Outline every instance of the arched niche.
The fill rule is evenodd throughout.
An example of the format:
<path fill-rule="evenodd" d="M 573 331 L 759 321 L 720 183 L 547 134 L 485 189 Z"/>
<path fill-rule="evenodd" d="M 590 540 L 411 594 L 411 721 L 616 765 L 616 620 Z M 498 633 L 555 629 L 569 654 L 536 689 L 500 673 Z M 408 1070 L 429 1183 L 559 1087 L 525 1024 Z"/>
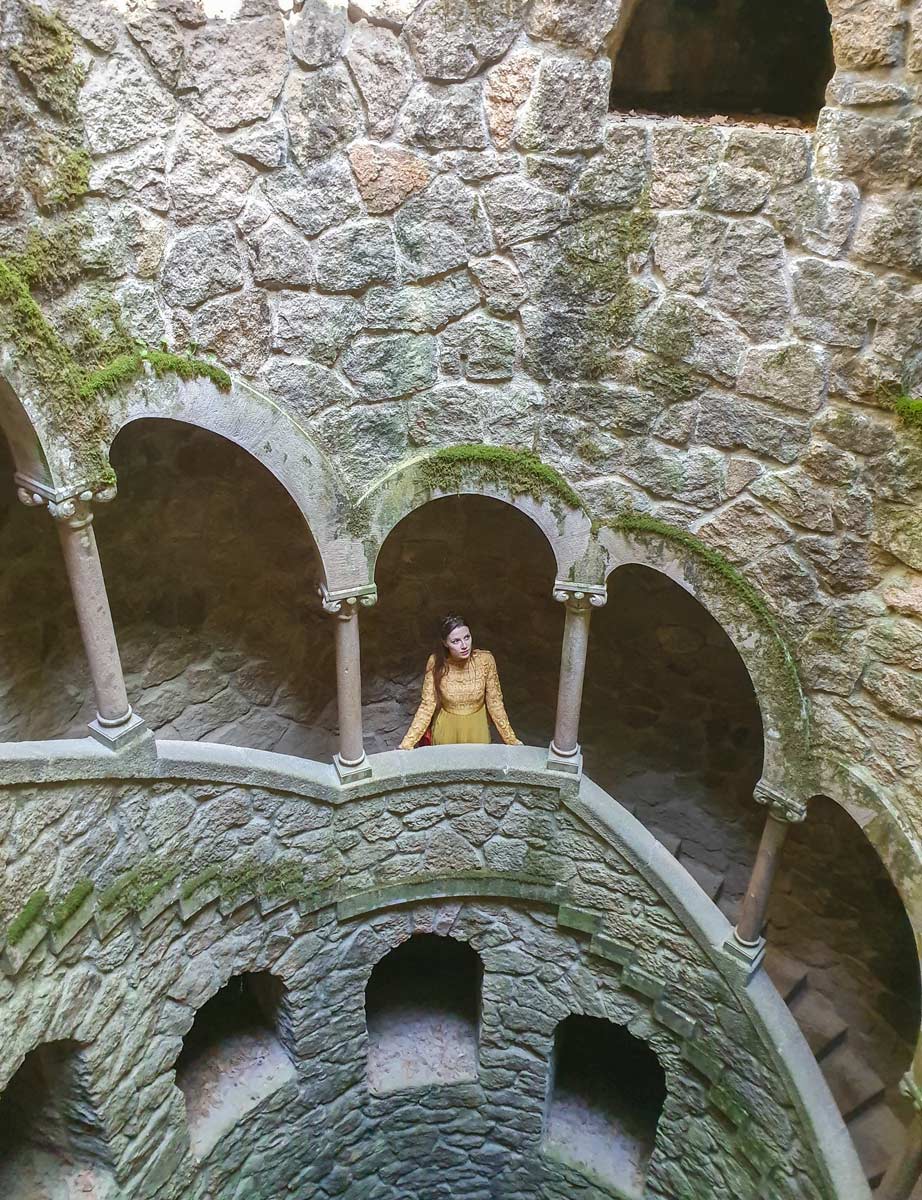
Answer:
<path fill-rule="evenodd" d="M 86 722 L 93 714 L 90 698 L 90 683 L 62 555 L 52 518 L 44 508 L 27 507 L 17 499 L 12 451 L 0 433 L 0 592 L 0 742 L 84 735 Z"/>
<path fill-rule="evenodd" d="M 11 383 L 0 373 L 0 432 L 6 437 L 12 456 L 15 473 L 21 477 L 24 486 L 28 486 L 27 481 L 48 489 L 54 489 L 55 481 L 41 439 L 30 417 Z"/>
<path fill-rule="evenodd" d="M 795 805 L 804 803 L 813 791 L 808 702 L 799 678 L 795 660 L 767 604 L 737 570 L 690 535 L 665 527 L 661 530 L 652 529 L 601 528 L 598 541 L 608 557 L 607 578 L 616 568 L 630 564 L 648 567 L 663 574 L 696 599 L 726 634 L 742 661 L 753 685 L 761 716 L 763 743 L 761 782 L 768 791 Z"/>
<path fill-rule="evenodd" d="M 551 597 L 557 563 L 542 528 L 517 508 L 494 497 L 465 494 L 439 498 L 415 509 L 394 526 L 377 555 L 375 580 L 379 602 L 362 615 L 363 687 L 367 744 L 371 750 L 392 748 L 404 735 L 418 704 L 425 665 L 436 639 L 438 618 L 453 612 L 466 617 L 476 644 L 495 654 L 509 718 L 519 738 L 531 744 L 548 745 L 552 733 L 564 608 Z"/>
<path fill-rule="evenodd" d="M 503 465 L 501 460 L 485 465 L 478 462 L 452 464 L 442 483 L 433 482 L 427 471 L 427 460 L 433 461 L 435 456 L 423 456 L 399 466 L 375 482 L 359 499 L 353 511 L 353 519 L 370 545 L 368 568 L 371 580 L 375 577 L 377 556 L 387 537 L 402 520 L 431 501 L 450 496 L 473 495 L 488 497 L 516 509 L 541 530 L 553 554 L 557 576 L 566 579 L 585 578 L 585 582 L 597 582 L 590 563 L 592 535 L 591 521 L 585 511 L 575 503 L 575 494 L 566 500 L 550 491 L 542 495 L 540 483 L 535 482 L 535 495 L 522 491 L 515 484 L 503 482 Z M 546 469 L 555 479 L 565 497 L 569 489 L 565 481 Z"/>
<path fill-rule="evenodd" d="M 634 562 L 617 567 L 608 578 L 608 603 L 593 615 L 583 703 L 581 736 L 586 772 L 632 811 L 674 853 L 711 896 L 732 914 L 746 887 L 765 814 L 753 801 L 753 790 L 763 771 L 762 720 L 752 680 L 729 635 L 689 591 L 664 572 Z"/>
<path fill-rule="evenodd" d="M 271 473 L 236 443 L 199 428 L 162 418 L 134 421 L 124 427 L 112 445 L 111 458 L 121 483 L 117 500 L 96 510 L 96 532 L 131 701 L 159 737 L 222 742 L 325 759 L 333 747 L 335 724 L 332 627 L 321 607 L 316 587 L 323 574 L 319 555 L 299 509 Z"/>
<path fill-rule="evenodd" d="M 764 121 L 794 119 L 810 124 L 815 122 L 834 68 L 830 13 L 824 0 L 775 0 L 770 4 L 754 3 L 750 0 L 634 0 L 623 12 L 614 53 L 610 107 L 617 110 L 644 110 L 676 116 L 758 117 Z"/>

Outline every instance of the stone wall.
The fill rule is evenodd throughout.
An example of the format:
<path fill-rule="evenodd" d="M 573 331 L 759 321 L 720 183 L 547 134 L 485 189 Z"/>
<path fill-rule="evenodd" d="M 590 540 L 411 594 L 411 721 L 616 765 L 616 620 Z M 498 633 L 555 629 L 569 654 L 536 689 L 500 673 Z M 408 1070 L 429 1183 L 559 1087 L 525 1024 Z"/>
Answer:
<path fill-rule="evenodd" d="M 591 795 L 562 808 L 555 788 L 502 782 L 399 787 L 336 805 L 259 789 L 176 781 L 83 787 L 16 787 L 3 790 L 4 842 L 15 850 L 2 900 L 8 915 L 37 883 L 60 897 L 79 873 L 95 881 L 95 920 L 45 940 L 1 987 L 13 1036 L 4 1041 L 0 1071 L 7 1079 L 31 1045 L 68 1035 L 83 1043 L 92 1093 L 124 1193 L 133 1197 L 274 1195 L 310 1186 L 320 1196 L 484 1195 L 533 1196 L 610 1195 L 610 1188 L 539 1152 L 549 1059 L 556 1024 L 572 1011 L 613 1019 L 650 1044 L 666 1070 L 668 1093 L 649 1174 L 648 1196 L 689 1198 L 708 1190 L 755 1197 L 768 1185 L 783 1198 L 831 1194 L 813 1160 L 798 1108 L 750 999 L 720 968 L 685 910 L 632 841 L 618 842 L 599 825 Z M 415 930 L 469 940 L 484 964 L 479 1081 L 371 1098 L 365 1080 L 364 988 L 375 962 Z M 201 1164 L 193 1163 L 172 1067 L 196 1009 L 232 975 L 266 969 L 283 979 L 298 1075 L 230 1132 Z M 124 873 L 144 859 L 180 872 L 141 895 Z M 425 896 L 477 894 L 492 885 L 505 899 L 427 902 Z M 181 887 L 204 862 L 218 873 L 198 890 Z M 238 874 L 241 861 L 262 863 L 262 873 Z M 298 877 L 276 873 L 282 862 L 298 864 Z M 75 831 L 62 845 L 61 827 Z"/>

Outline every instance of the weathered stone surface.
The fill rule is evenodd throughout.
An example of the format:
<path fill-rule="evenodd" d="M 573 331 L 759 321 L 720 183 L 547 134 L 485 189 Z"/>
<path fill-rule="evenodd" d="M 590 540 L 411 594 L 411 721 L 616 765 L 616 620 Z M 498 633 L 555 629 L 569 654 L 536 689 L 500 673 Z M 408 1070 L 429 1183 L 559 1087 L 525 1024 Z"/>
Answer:
<path fill-rule="evenodd" d="M 659 397 L 632 387 L 618 385 L 598 384 L 589 385 L 559 383 L 548 388 L 548 407 L 550 411 L 571 416 L 588 418 L 599 431 L 623 436 L 648 433 L 656 416 L 662 411 L 662 403 Z"/>
<path fill-rule="evenodd" d="M 757 340 L 764 341 L 781 336 L 786 330 L 789 317 L 789 304 L 783 241 L 766 223 L 755 220 L 737 222 L 727 231 L 713 275 L 709 294 L 711 299 Z"/>
<path fill-rule="evenodd" d="M 862 346 L 873 310 L 875 281 L 873 276 L 848 266 L 829 263 L 814 259 L 804 259 L 794 265 L 792 272 L 795 329 L 804 337 L 837 346 Z"/>
<path fill-rule="evenodd" d="M 399 124 L 399 130 L 403 139 L 411 144 L 432 150 L 461 149 L 475 150 L 487 147 L 488 137 L 481 85 L 478 81 L 449 87 L 433 84 L 419 85 L 406 102 Z"/>
<path fill-rule="evenodd" d="M 447 276 L 428 285 L 395 287 L 371 287 L 365 297 L 368 328 L 390 330 L 410 330 L 418 332 L 435 330 L 478 306 L 478 293 L 464 272 Z"/>
<path fill-rule="evenodd" d="M 172 303 L 190 307 L 241 286 L 243 282 L 242 265 L 232 226 L 227 222 L 206 226 L 198 226 L 179 233 L 173 241 L 167 253 L 163 269 L 162 280 L 165 294 Z"/>
<path fill-rule="evenodd" d="M 397 334 L 387 337 L 367 338 L 353 343 L 342 357 L 342 366 L 346 375 L 366 398 L 376 400 L 401 397 L 431 386 L 437 374 L 437 344 L 435 338 L 427 334 Z"/>
<path fill-rule="evenodd" d="M 794 184 L 805 178 L 809 170 L 811 151 L 811 140 L 808 134 L 782 129 L 767 131 L 742 128 L 729 130 L 725 152 L 725 160 L 734 166 L 753 169 L 768 176 L 774 186 L 785 186 Z"/>
<path fill-rule="evenodd" d="M 455 176 L 438 176 L 424 192 L 408 200 L 396 214 L 394 222 L 398 247 L 408 266 L 410 277 L 419 278 L 447 271 L 466 263 L 471 257 L 488 253 L 493 248 L 488 225 L 477 195 Z"/>
<path fill-rule="evenodd" d="M 906 104 L 910 98 L 908 89 L 900 83 L 890 80 L 868 78 L 859 74 L 851 74 L 838 71 L 829 85 L 827 95 L 829 104 L 858 107 L 888 106 Z"/>
<path fill-rule="evenodd" d="M 516 242 L 535 239 L 558 228 L 567 214 L 568 204 L 564 197 L 533 184 L 517 176 L 494 180 L 482 187 L 481 192 L 488 216 L 494 231 L 497 247 L 504 248 Z"/>
<path fill-rule="evenodd" d="M 484 440 L 484 424 L 489 402 L 489 391 L 462 384 L 440 385 L 408 399 L 408 430 L 411 443 L 416 446 L 456 444 L 465 439 Z"/>
<path fill-rule="evenodd" d="M 640 346 L 668 358 L 685 362 L 715 377 L 730 380 L 735 377 L 746 342 L 731 322 L 691 300 L 678 296 L 668 296 L 643 320 L 637 341 Z"/>
<path fill-rule="evenodd" d="M 829 600 L 821 591 L 815 574 L 801 556 L 790 546 L 782 545 L 768 551 L 747 566 L 747 576 L 764 594 L 772 598 L 773 608 L 780 616 L 788 628 L 802 628 L 821 617 L 828 609 Z"/>
<path fill-rule="evenodd" d="M 419 0 L 355 0 L 353 6 L 359 14 L 371 22 L 401 28 L 417 6 Z"/>
<path fill-rule="evenodd" d="M 169 13 L 153 10 L 141 10 L 129 16 L 125 23 L 130 35 L 143 49 L 161 80 L 170 88 L 176 87 L 182 68 L 184 55 L 184 44 L 181 30 Z M 114 43 L 106 48 L 111 51 L 114 47 Z"/>
<path fill-rule="evenodd" d="M 145 280 L 132 278 L 125 281 L 116 288 L 114 293 L 127 326 L 133 330 L 136 336 L 151 345 L 157 345 L 167 337 L 166 311 L 158 288 L 152 283 Z"/>
<path fill-rule="evenodd" d="M 693 212 L 662 215 L 658 221 L 653 250 L 655 263 L 669 287 L 691 294 L 698 294 L 707 289 L 714 266 L 720 257 L 719 250 L 728 225 L 725 220 L 708 214 Z"/>
<path fill-rule="evenodd" d="M 527 0 L 512 0 L 499 4 L 483 4 L 475 0 L 423 0 L 406 26 L 405 34 L 421 72 L 427 79 L 457 81 L 464 80 L 482 68 L 486 60 L 500 58 L 509 47 L 519 29 Z"/>
<path fill-rule="evenodd" d="M 835 594 L 859 592 L 875 585 L 880 580 L 880 573 L 871 559 L 871 548 L 865 540 L 849 534 L 839 537 L 823 537 L 814 535 L 803 537 L 798 542 L 798 550 L 813 566 L 827 590 Z"/>
<path fill-rule="evenodd" d="M 115 55 L 93 69 L 78 95 L 78 108 L 84 127 L 86 143 L 92 154 L 106 154 L 133 146 L 149 138 L 160 135 L 173 118 L 175 111 L 174 101 L 151 80 L 134 59 L 125 55 Z"/>
<path fill-rule="evenodd" d="M 731 503 L 719 513 L 706 519 L 698 528 L 698 535 L 705 543 L 721 552 L 733 562 L 748 562 L 760 557 L 767 552 L 792 540 L 793 534 L 786 524 L 769 512 L 761 505 L 749 497 L 742 497 Z"/>
<path fill-rule="evenodd" d="M 922 617 L 922 579 L 907 572 L 903 573 L 895 577 L 890 577 L 887 587 L 883 589 L 881 594 L 888 607 L 899 613 L 913 617 Z"/>
<path fill-rule="evenodd" d="M 111 158 L 95 163 L 90 174 L 90 187 L 93 192 L 111 200 L 130 198 L 137 204 L 159 213 L 165 212 L 169 209 L 171 202 L 166 185 L 166 143 L 158 138 Z"/>
<path fill-rule="evenodd" d="M 821 255 L 834 256 L 841 254 L 851 234 L 859 210 L 860 196 L 855 183 L 818 179 L 812 179 L 798 185 L 778 191 L 770 197 L 765 212 L 785 238 Z"/>
<path fill-rule="evenodd" d="M 764 473 L 750 484 L 750 493 L 778 512 L 786 521 L 809 531 L 826 533 L 833 532 L 835 525 L 832 498 L 830 494 L 817 488 L 814 480 L 800 469 L 794 468 L 785 471 Z"/>
<path fill-rule="evenodd" d="M 481 296 L 488 311 L 500 316 L 512 316 L 526 300 L 528 293 L 516 267 L 502 258 L 495 256 L 482 259 L 472 259 L 469 267 Z"/>
<path fill-rule="evenodd" d="M 697 433 L 698 439 L 712 446 L 729 449 L 744 448 L 785 463 L 794 462 L 809 440 L 809 425 L 758 403 L 712 392 L 701 396 Z"/>
<path fill-rule="evenodd" d="M 347 60 L 365 106 L 368 133 L 375 137 L 385 137 L 391 132 L 396 117 L 416 78 L 412 61 L 404 43 L 390 30 L 360 22 L 353 29 L 347 54 Z"/>
<path fill-rule="evenodd" d="M 576 199 L 588 209 L 633 206 L 640 198 L 647 181 L 647 164 L 646 157 L 647 135 L 645 130 L 635 126 L 616 124 L 606 129 L 603 151 L 588 164 L 580 175 L 576 191 Z"/>
<path fill-rule="evenodd" d="M 715 450 L 703 449 L 680 451 L 669 449 L 651 439 L 633 439 L 626 444 L 619 468 L 620 472 L 655 497 L 675 499 L 706 509 L 717 507 L 723 497 L 723 456 Z"/>
<path fill-rule="evenodd" d="M 922 720 L 922 673 L 905 671 L 872 663 L 863 676 L 863 685 L 887 711 L 901 718 L 916 721 Z"/>
<path fill-rule="evenodd" d="M 192 340 L 202 349 L 214 354 L 221 363 L 238 369 L 247 375 L 255 375 L 269 355 L 269 317 L 267 301 L 264 292 L 250 291 L 221 297 L 206 303 L 196 310 L 191 328 Z"/>
<path fill-rule="evenodd" d="M 600 49 L 605 39 L 616 26 L 622 6 L 622 0 L 555 0 L 538 0 L 530 7 L 526 27 L 531 36 L 542 40 L 553 41 L 560 45 L 595 51 Z"/>
<path fill-rule="evenodd" d="M 329 231 L 319 238 L 316 245 L 316 275 L 318 286 L 331 291 L 347 291 L 360 290 L 372 282 L 392 279 L 396 274 L 396 255 L 392 233 L 388 222 L 377 220 L 354 221 Z"/>
<path fill-rule="evenodd" d="M 570 58 L 548 56 L 541 59 L 531 94 L 522 115 L 521 126 L 516 139 L 518 146 L 527 152 L 542 151 L 576 151 L 596 148 L 602 141 L 602 122 L 606 112 L 612 65 L 607 59 L 590 63 Z"/>
<path fill-rule="evenodd" d="M 307 0 L 300 12 L 293 13 L 289 21 L 289 32 L 291 52 L 296 61 L 305 67 L 312 68 L 329 64 L 338 57 L 348 28 L 347 6 L 339 0 Z"/>
<path fill-rule="evenodd" d="M 265 193 L 270 204 L 307 235 L 315 235 L 333 225 L 360 215 L 362 207 L 346 157 L 334 156 L 328 160 L 301 171 L 292 167 L 270 174 L 265 181 Z"/>
<path fill-rule="evenodd" d="M 753 213 L 762 207 L 769 194 L 771 183 L 766 175 L 752 168 L 723 161 L 717 164 L 707 181 L 701 196 L 701 204 L 718 212 L 731 213 Z"/>
<path fill-rule="evenodd" d="M 916 671 L 922 671 L 922 626 L 913 620 L 889 617 L 871 622 L 868 635 L 868 650 L 882 662 Z"/>
<path fill-rule="evenodd" d="M 522 50 L 511 53 L 487 73 L 484 89 L 484 103 L 489 130 L 495 145 L 501 149 L 509 148 L 513 143 L 517 118 L 520 110 L 530 92 L 539 60 L 535 52 Z"/>
<path fill-rule="evenodd" d="M 347 145 L 362 129 L 362 120 L 360 106 L 353 92 L 348 73 L 342 62 L 320 69 L 309 74 L 291 73 L 285 85 L 284 103 L 292 153 L 301 166 L 312 163 Z"/>
<path fill-rule="evenodd" d="M 376 215 L 389 212 L 397 208 L 410 196 L 425 189 L 433 175 L 433 169 L 429 161 L 421 155 L 387 146 L 359 142 L 350 146 L 348 153 L 359 191 L 369 212 Z"/>
<path fill-rule="evenodd" d="M 859 69 L 892 65 L 898 61 L 900 50 L 901 20 L 899 0 L 867 0 L 862 4 L 837 11 L 832 26 L 833 44 L 836 64 L 840 67 Z"/>
<path fill-rule="evenodd" d="M 118 37 L 118 23 L 113 13 L 107 9 L 103 9 L 93 0 L 71 0 L 67 12 L 67 24 L 86 41 L 96 49 L 109 53 L 115 49 Z"/>
<path fill-rule="evenodd" d="M 908 153 L 910 148 L 911 126 L 908 121 L 878 118 L 832 108 L 824 108 L 821 113 L 816 132 L 817 164 L 824 174 L 847 177 L 862 187 L 897 184 L 904 181 L 909 168 Z"/>
<path fill-rule="evenodd" d="M 462 375 L 470 381 L 496 381 L 512 379 L 517 349 L 516 327 L 510 322 L 493 319 L 483 314 L 478 314 L 468 319 L 451 325 L 439 338 L 440 365 L 443 375 L 454 376 Z"/>
<path fill-rule="evenodd" d="M 682 124 L 655 125 L 651 132 L 652 173 L 651 202 L 656 207 L 676 208 L 688 206 L 697 200 L 720 155 L 722 147 L 722 134 L 718 129 Z"/>
<path fill-rule="evenodd" d="M 922 571 L 922 525 L 919 520 L 918 509 L 915 505 L 891 504 L 882 503 L 877 506 L 875 512 L 875 528 L 872 537 L 874 542 L 903 563 L 917 571 Z"/>
<path fill-rule="evenodd" d="M 280 115 L 273 115 L 268 121 L 256 123 L 241 130 L 226 142 L 228 147 L 237 155 L 256 166 L 271 169 L 281 166 L 285 161 L 287 149 L 287 129 Z"/>
<path fill-rule="evenodd" d="M 268 117 L 281 90 L 288 70 L 288 59 L 284 25 L 278 12 L 250 21 L 210 22 L 191 35 L 178 85 L 183 92 L 189 93 L 192 112 L 207 124 L 217 129 L 233 129 L 243 124 Z"/>
<path fill-rule="evenodd" d="M 864 206 L 854 240 L 854 254 L 869 262 L 886 266 L 907 268 L 916 272 L 922 271 L 922 208 L 914 194 L 889 200 L 875 197 L 868 200 Z"/>
<path fill-rule="evenodd" d="M 828 355 L 821 349 L 804 343 L 790 342 L 779 346 L 750 348 L 745 355 L 737 383 L 739 391 L 806 413 L 816 413 L 824 402 L 828 375 Z"/>
<path fill-rule="evenodd" d="M 243 207 L 246 192 L 254 177 L 254 171 L 230 154 L 219 137 L 192 116 L 180 119 L 168 165 L 168 188 L 173 204 L 173 213 L 180 224 L 187 224 L 235 217 Z"/>
<path fill-rule="evenodd" d="M 341 351 L 366 323 L 362 305 L 350 296 L 307 295 L 297 292 L 281 292 L 275 308 L 273 347 L 291 355 L 306 357 L 327 366 L 332 366 Z"/>
<path fill-rule="evenodd" d="M 314 362 L 301 362 L 286 358 L 272 358 L 264 368 L 261 377 L 261 386 L 270 394 L 279 399 L 296 417 L 313 418 L 319 414 L 330 409 L 341 414 L 343 420 L 348 422 L 350 407 L 356 396 L 336 373 Z"/>
<path fill-rule="evenodd" d="M 343 471 L 356 487 L 366 485 L 379 474 L 381 462 L 397 461 L 406 454 L 408 444 L 405 415 L 402 403 L 356 404 L 349 410 L 338 407 L 329 408 L 312 425 L 312 429 L 322 446 L 335 455 Z"/>
<path fill-rule="evenodd" d="M 250 268 L 255 282 L 260 285 L 277 286 L 295 285 L 308 286 L 313 282 L 314 274 L 313 256 L 309 245 L 301 234 L 288 228 L 277 218 L 273 218 L 261 227 L 247 239 Z"/>

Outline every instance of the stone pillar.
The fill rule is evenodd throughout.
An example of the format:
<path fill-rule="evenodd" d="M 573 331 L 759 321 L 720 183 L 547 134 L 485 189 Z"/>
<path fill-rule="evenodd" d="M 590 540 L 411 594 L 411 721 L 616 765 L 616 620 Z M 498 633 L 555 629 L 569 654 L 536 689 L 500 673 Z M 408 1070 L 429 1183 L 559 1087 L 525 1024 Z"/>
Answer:
<path fill-rule="evenodd" d="M 115 488 L 109 488 L 99 492 L 84 491 L 75 496 L 55 501 L 20 488 L 19 499 L 31 506 L 46 504 L 55 521 L 61 544 L 70 587 L 96 699 L 97 716 L 89 725 L 90 732 L 98 740 L 114 749 L 120 749 L 146 731 L 143 721 L 134 713 L 129 703 L 101 565 L 94 532 L 91 504 L 94 500 L 104 502 L 114 498 Z"/>
<path fill-rule="evenodd" d="M 760 781 L 754 791 L 754 799 L 769 808 L 755 861 L 742 905 L 737 925 L 727 950 L 748 964 L 750 976 L 758 969 L 764 956 L 765 943 L 762 933 L 774 882 L 780 862 L 781 851 L 791 824 L 803 821 L 806 816 L 806 805 L 799 801 L 789 799 L 776 792 Z"/>
<path fill-rule="evenodd" d="M 363 742 L 359 614 L 359 606 L 371 606 L 376 602 L 377 596 L 375 585 L 364 585 L 357 588 L 332 592 L 322 585 L 320 591 L 324 610 L 335 617 L 335 634 L 338 720 L 339 726 L 339 750 L 334 756 L 334 764 L 341 782 L 350 783 L 371 777 L 372 771 L 365 754 Z"/>
<path fill-rule="evenodd" d="M 915 1112 L 906 1134 L 906 1140 L 903 1148 L 890 1165 L 875 1195 L 880 1200 L 909 1200 L 922 1174 L 922 1090 L 910 1073 L 901 1079 L 900 1092 L 912 1102 Z"/>
<path fill-rule="evenodd" d="M 588 647 L 590 620 L 593 607 L 602 607 L 607 601 L 606 588 L 587 585 L 579 585 L 557 580 L 554 587 L 554 599 L 565 604 L 566 612 L 562 646 L 555 728 L 547 763 L 548 769 L 578 775 L 581 770 L 581 757 L 578 736 L 584 678 Z"/>

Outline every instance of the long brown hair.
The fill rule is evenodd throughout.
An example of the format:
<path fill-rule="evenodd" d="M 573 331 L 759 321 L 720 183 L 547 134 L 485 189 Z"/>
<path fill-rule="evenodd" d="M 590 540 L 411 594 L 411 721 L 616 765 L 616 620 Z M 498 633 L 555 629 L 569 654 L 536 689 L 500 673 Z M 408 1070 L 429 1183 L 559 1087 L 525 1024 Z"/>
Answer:
<path fill-rule="evenodd" d="M 449 653 L 445 645 L 445 641 L 456 628 L 469 625 L 465 618 L 459 615 L 449 615 L 439 619 L 438 626 L 439 634 L 434 653 L 435 662 L 433 672 L 436 694 L 441 705 L 441 682 L 448 669 Z M 472 657 L 475 649 L 472 638 L 471 653 Z"/>

